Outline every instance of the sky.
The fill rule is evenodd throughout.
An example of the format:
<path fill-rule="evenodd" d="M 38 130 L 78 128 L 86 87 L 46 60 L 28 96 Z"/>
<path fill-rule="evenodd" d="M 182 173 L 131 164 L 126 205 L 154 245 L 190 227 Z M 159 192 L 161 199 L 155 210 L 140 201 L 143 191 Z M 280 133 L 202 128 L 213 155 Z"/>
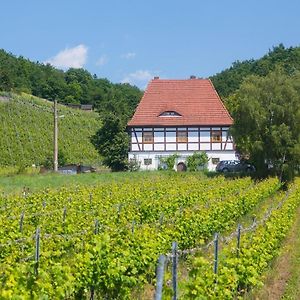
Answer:
<path fill-rule="evenodd" d="M 149 1 L 139 0 L 50 0 L 2 0 L 0 7 L 0 47 L 17 56 L 21 55 L 31 60 L 51 64 L 60 69 L 66 70 L 71 67 L 84 68 L 101 78 L 106 78 L 115 83 L 130 83 L 143 89 L 149 80 L 155 76 L 172 79 L 185 79 L 192 75 L 205 78 L 220 72 L 229 67 L 235 61 L 261 57 L 281 42 L 287 47 L 300 45 L 300 0 L 294 0 L 243 0 L 212 0 L 208 1 L 196 0 L 153 0 Z"/>

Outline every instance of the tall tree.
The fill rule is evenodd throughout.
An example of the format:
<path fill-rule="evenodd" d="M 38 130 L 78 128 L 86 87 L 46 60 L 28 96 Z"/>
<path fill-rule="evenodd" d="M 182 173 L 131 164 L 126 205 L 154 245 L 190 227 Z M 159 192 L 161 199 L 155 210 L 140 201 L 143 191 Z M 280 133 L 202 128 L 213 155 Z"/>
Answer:
<path fill-rule="evenodd" d="M 32 94 L 36 96 L 51 100 L 57 98 L 60 103 L 70 103 L 92 104 L 96 110 L 102 111 L 105 116 L 113 107 L 113 111 L 117 112 L 124 120 L 129 118 L 132 114 L 142 94 L 138 88 L 127 84 L 114 84 L 106 79 L 98 79 L 96 75 L 92 76 L 87 70 L 81 69 L 71 68 L 65 72 L 57 69 L 49 64 L 36 63 L 22 57 L 16 57 L 0 48 L 0 91 L 7 91 L 24 92 Z"/>
<path fill-rule="evenodd" d="M 235 122 L 232 128 L 232 133 L 239 152 L 245 157 L 250 157 L 256 166 L 260 175 L 267 175 L 271 169 L 283 180 L 287 179 L 292 176 L 294 170 L 300 162 L 300 72 L 290 76 L 280 68 L 278 68 L 265 77 L 251 76 L 245 80 L 238 91 L 230 99 L 231 112 Z"/>
<path fill-rule="evenodd" d="M 296 70 L 300 70 L 300 47 L 295 47 L 285 48 L 283 44 L 279 44 L 278 46 L 274 47 L 265 55 L 263 57 L 256 60 L 252 59 L 243 61 L 237 61 L 233 63 L 231 67 L 211 77 L 211 79 L 216 89 L 222 98 L 227 97 L 236 91 L 242 83 L 244 79 L 250 75 L 254 75 L 265 76 L 270 72 L 275 70 L 279 66 L 283 68 L 287 73 L 292 74 Z"/>
<path fill-rule="evenodd" d="M 99 153 L 103 158 L 103 163 L 112 169 L 112 171 L 119 171 L 123 170 L 127 168 L 127 156 L 129 144 L 129 136 L 125 131 L 125 127 L 119 117 L 113 114 L 108 114 L 103 120 L 103 125 L 92 138 L 92 142 Z"/>

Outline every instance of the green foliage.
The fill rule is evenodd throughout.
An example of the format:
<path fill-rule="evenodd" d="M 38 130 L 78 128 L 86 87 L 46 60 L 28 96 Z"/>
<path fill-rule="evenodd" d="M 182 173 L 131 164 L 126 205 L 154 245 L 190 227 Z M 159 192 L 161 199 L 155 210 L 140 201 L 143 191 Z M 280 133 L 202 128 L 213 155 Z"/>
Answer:
<path fill-rule="evenodd" d="M 130 159 L 128 163 L 128 170 L 131 171 L 139 171 L 140 169 L 141 162 L 139 161 L 138 160 L 135 156 L 134 158 Z"/>
<path fill-rule="evenodd" d="M 22 57 L 16 57 L 0 49 L 0 91 L 12 91 L 20 93 L 25 92 L 46 99 L 51 100 L 58 99 L 58 102 L 66 104 L 71 103 L 92 104 L 99 113 L 102 118 L 106 118 L 107 114 L 114 113 L 125 124 L 132 115 L 143 93 L 139 89 L 128 84 L 114 84 L 105 79 L 99 79 L 96 75 L 92 76 L 89 72 L 83 69 L 79 69 L 71 68 L 65 72 L 56 69 L 49 64 L 34 63 Z M 37 149 L 40 153 L 38 158 L 34 157 L 30 160 L 28 157 L 32 151 L 27 145 L 29 141 L 25 141 L 25 146 L 22 146 L 23 140 L 21 135 L 16 134 L 16 140 L 12 144 L 18 144 L 24 149 L 14 152 L 15 146 L 10 147 L 11 157 L 1 160 L 0 164 L 12 164 L 16 163 L 25 167 L 29 161 L 38 164 L 44 163 L 47 157 L 51 157 L 50 153 L 49 136 L 43 136 L 43 140 L 47 139 L 47 143 L 43 144 L 43 152 Z M 115 170 L 121 170 L 125 168 L 124 151 L 128 139 L 125 133 L 119 132 L 114 138 L 113 145 L 106 150 L 100 146 L 100 152 L 105 154 L 105 159 L 104 163 L 110 166 Z M 69 150 L 64 150 L 67 158 L 67 162 L 77 163 L 86 161 L 90 161 L 89 156 L 96 158 L 95 151 L 90 149 L 90 142 L 86 141 L 90 136 L 82 134 L 83 141 L 74 140 L 67 143 L 71 144 L 83 144 L 85 141 L 87 145 L 86 150 L 79 146 L 78 149 L 72 148 L 73 153 Z M 85 126 L 86 119 L 80 124 L 72 124 L 70 129 L 76 132 L 75 136 L 79 137 L 81 129 L 77 130 L 78 126 Z M 22 132 L 17 126 L 25 126 L 18 123 L 14 127 L 16 131 Z M 78 156 L 82 158 L 78 162 Z M 34 133 L 34 135 L 39 135 L 39 133 Z M 26 153 L 19 153 L 21 151 Z"/>
<path fill-rule="evenodd" d="M 235 121 L 231 131 L 239 152 L 245 157 L 249 157 L 254 163 L 260 175 L 264 176 L 269 173 L 268 166 L 283 180 L 288 179 L 293 175 L 293 171 L 300 163 L 300 100 L 300 72 L 290 76 L 285 74 L 281 69 L 277 69 L 265 77 L 252 76 L 247 79 L 233 97 L 231 101 L 235 103 L 232 107 L 232 115 Z"/>
<path fill-rule="evenodd" d="M 174 170 L 174 168 L 176 160 L 179 156 L 179 155 L 175 153 L 175 154 L 167 156 L 168 157 L 161 157 L 160 160 L 160 164 L 165 164 L 167 168 L 167 170 L 171 170 L 170 171 Z"/>
<path fill-rule="evenodd" d="M 0 198 L 0 237 L 1 241 L 0 272 L 1 285 L 0 292 L 0 299 L 12 299 L 20 295 L 25 299 L 62 299 L 67 298 L 84 299 L 90 297 L 90 291 L 94 290 L 96 298 L 119 299 L 132 299 L 132 291 L 143 287 L 146 282 L 153 282 L 158 254 L 170 251 L 171 242 L 177 240 L 181 249 L 188 245 L 194 247 L 208 239 L 215 230 L 228 229 L 241 215 L 245 214 L 260 201 L 267 197 L 278 188 L 278 181 L 271 179 L 254 185 L 249 178 L 228 181 L 223 178 L 209 179 L 189 174 L 178 176 L 175 172 L 168 175 L 130 180 L 125 178 L 122 182 L 112 182 L 100 183 L 96 186 L 69 188 L 58 191 L 47 191 L 36 194 L 30 194 L 25 197 L 10 197 Z M 39 271 L 38 277 L 34 275 L 34 241 L 32 236 L 37 227 L 41 228 L 41 241 Z M 23 211 L 25 215 L 22 232 L 20 232 L 20 216 Z M 99 221 L 99 233 L 95 234 L 95 220 Z M 63 222 L 63 213 L 66 208 L 66 217 Z"/>
<path fill-rule="evenodd" d="M 297 185 L 293 188 L 289 194 L 277 196 L 276 202 L 283 203 L 282 205 L 274 206 L 270 218 L 259 226 L 254 232 L 242 233 L 239 256 L 237 258 L 236 244 L 235 240 L 221 248 L 218 273 L 214 275 L 212 267 L 207 258 L 199 257 L 193 261 L 193 265 L 188 282 L 186 283 L 187 289 L 186 295 L 188 299 L 242 299 L 244 293 L 255 287 L 259 287 L 263 285 L 263 274 L 266 270 L 269 264 L 276 256 L 283 240 L 287 234 L 295 218 L 296 210 L 300 203 L 300 186 L 298 181 Z"/>
<path fill-rule="evenodd" d="M 261 58 L 256 60 L 252 59 L 240 62 L 241 61 L 235 61 L 230 68 L 223 71 L 211 77 L 211 79 L 215 87 L 219 94 L 222 98 L 226 98 L 237 90 L 246 78 L 251 75 L 265 76 L 276 69 L 278 67 L 282 67 L 286 74 L 293 74 L 296 70 L 300 71 L 300 47 L 294 47 L 286 48 L 282 45 L 284 44 L 280 44 L 274 48 L 267 54 Z"/>
<path fill-rule="evenodd" d="M 73 103 L 92 104 L 98 110 L 105 114 L 112 111 L 112 109 L 125 119 L 131 116 L 142 95 L 141 91 L 136 87 L 131 86 L 128 84 L 114 84 L 105 79 L 98 79 L 96 75 L 92 76 L 89 72 L 83 69 L 79 69 L 71 68 L 65 72 L 59 70 L 48 64 L 34 63 L 22 57 L 16 57 L 0 49 L 0 91 L 6 91 L 25 92 L 35 96 L 50 100 L 57 98 L 60 103 Z"/>
<path fill-rule="evenodd" d="M 54 160 L 53 155 L 48 157 L 47 157 L 43 163 L 42 162 L 42 166 L 48 169 L 49 169 L 53 170 L 54 166 Z M 58 166 L 60 167 L 66 165 L 66 163 L 67 161 L 63 152 L 59 150 L 58 155 Z"/>
<path fill-rule="evenodd" d="M 207 154 L 204 152 L 194 152 L 193 155 L 187 157 L 187 167 L 189 171 L 196 171 L 200 169 L 202 170 L 206 168 L 207 167 L 208 159 L 209 161 Z"/>
<path fill-rule="evenodd" d="M 52 165 L 53 149 L 53 103 L 24 94 L 21 95 L 2 93 L 0 95 L 5 101 L 0 101 L 0 166 L 16 166 L 24 168 L 33 165 L 39 166 L 44 164 L 49 157 Z M 64 158 L 64 162 L 60 161 L 61 164 L 70 163 L 99 164 L 100 157 L 90 141 L 90 137 L 94 134 L 101 123 L 99 122 L 98 115 L 92 112 L 85 112 L 68 108 L 64 106 L 58 105 L 59 115 L 64 115 L 65 117 L 59 120 L 59 159 Z"/>
<path fill-rule="evenodd" d="M 103 121 L 103 125 L 92 138 L 92 142 L 97 150 L 98 150 L 99 154 L 103 156 L 103 163 L 109 167 L 114 171 L 119 171 L 123 170 L 127 168 L 127 157 L 129 145 L 129 139 L 128 135 L 125 131 L 125 127 L 119 118 L 113 114 L 110 114 L 105 117 Z"/>

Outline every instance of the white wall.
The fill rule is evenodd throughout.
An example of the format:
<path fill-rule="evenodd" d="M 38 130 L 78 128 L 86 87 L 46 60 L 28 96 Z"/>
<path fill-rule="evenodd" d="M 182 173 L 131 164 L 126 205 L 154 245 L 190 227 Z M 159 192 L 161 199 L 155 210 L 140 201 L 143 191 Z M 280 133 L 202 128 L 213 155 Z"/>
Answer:
<path fill-rule="evenodd" d="M 192 155 L 194 151 L 185 151 L 169 152 L 167 153 L 162 151 L 158 151 L 156 152 L 129 152 L 129 159 L 133 159 L 136 158 L 141 164 L 141 169 L 144 170 L 154 170 L 158 169 L 159 161 L 159 157 L 165 157 L 176 153 L 180 156 L 177 160 L 177 164 L 180 162 L 184 162 L 186 161 L 186 157 Z M 210 171 L 214 171 L 216 166 L 212 162 L 212 158 L 217 158 L 221 161 L 222 160 L 233 160 L 237 159 L 237 157 L 235 153 L 235 151 L 223 151 L 219 150 L 221 151 L 206 151 L 207 154 L 209 159 L 208 168 Z M 144 159 L 152 159 L 152 164 L 150 165 L 145 165 L 144 163 Z"/>

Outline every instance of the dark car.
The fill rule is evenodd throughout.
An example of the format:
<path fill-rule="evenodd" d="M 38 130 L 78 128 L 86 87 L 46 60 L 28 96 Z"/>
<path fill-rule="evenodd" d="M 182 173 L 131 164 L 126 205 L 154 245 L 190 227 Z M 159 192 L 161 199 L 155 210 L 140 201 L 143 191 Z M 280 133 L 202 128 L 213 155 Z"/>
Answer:
<path fill-rule="evenodd" d="M 246 161 L 232 160 L 223 160 L 218 163 L 216 167 L 216 171 L 219 172 L 225 173 L 230 172 L 245 172 L 250 173 L 255 171 L 255 167 L 247 162 Z"/>

